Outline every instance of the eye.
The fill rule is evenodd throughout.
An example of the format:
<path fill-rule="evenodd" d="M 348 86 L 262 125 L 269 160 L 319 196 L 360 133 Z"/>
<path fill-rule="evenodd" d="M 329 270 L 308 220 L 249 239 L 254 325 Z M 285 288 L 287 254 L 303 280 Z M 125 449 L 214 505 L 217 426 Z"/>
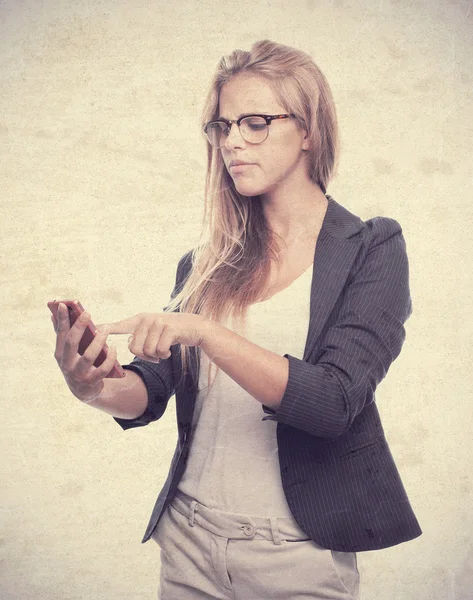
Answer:
<path fill-rule="evenodd" d="M 259 131 L 263 130 L 267 127 L 266 120 L 262 117 L 255 116 L 246 118 L 242 121 L 242 125 L 254 131 Z"/>

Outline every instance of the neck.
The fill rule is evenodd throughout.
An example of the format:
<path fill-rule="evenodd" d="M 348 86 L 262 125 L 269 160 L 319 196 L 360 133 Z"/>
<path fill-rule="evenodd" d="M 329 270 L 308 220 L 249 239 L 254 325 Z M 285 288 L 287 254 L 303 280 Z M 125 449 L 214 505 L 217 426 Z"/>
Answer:
<path fill-rule="evenodd" d="M 309 234 L 317 229 L 318 224 L 322 222 L 328 204 L 328 200 L 320 187 L 308 178 L 305 164 L 301 160 L 296 168 L 283 181 L 278 183 L 260 197 L 266 221 L 270 229 L 281 237 L 288 245 L 303 235 Z"/>
<path fill-rule="evenodd" d="M 312 191 L 312 195 L 308 196 L 300 196 L 295 203 L 286 202 L 283 206 L 266 205 L 264 210 L 267 221 L 271 231 L 278 235 L 275 237 L 276 241 L 286 247 L 315 238 L 319 233 L 328 205 L 328 200 L 319 187 L 317 192 Z"/>

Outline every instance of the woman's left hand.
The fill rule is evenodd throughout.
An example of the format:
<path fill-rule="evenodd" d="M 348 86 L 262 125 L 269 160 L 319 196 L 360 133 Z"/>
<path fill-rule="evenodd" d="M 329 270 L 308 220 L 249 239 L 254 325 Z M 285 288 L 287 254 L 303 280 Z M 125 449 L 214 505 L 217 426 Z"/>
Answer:
<path fill-rule="evenodd" d="M 110 324 L 110 334 L 122 334 L 127 333 L 131 334 L 128 345 L 130 352 L 139 357 L 151 362 L 158 362 L 171 356 L 170 346 L 179 343 L 188 346 L 198 346 L 203 342 L 204 325 L 208 319 L 198 314 L 189 313 L 163 312 L 161 313 L 140 313 L 134 316 Z"/>

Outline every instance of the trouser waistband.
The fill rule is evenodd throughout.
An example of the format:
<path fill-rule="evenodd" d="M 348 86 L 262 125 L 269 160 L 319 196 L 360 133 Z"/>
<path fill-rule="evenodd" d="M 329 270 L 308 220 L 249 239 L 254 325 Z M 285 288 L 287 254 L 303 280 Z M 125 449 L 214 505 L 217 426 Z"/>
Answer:
<path fill-rule="evenodd" d="M 272 541 L 276 544 L 280 544 L 282 540 L 292 541 L 309 540 L 309 538 L 292 517 L 258 517 L 212 509 L 205 506 L 178 489 L 171 503 L 173 508 L 188 518 L 189 526 L 199 525 L 216 535 L 223 537 L 237 539 L 267 539 Z"/>

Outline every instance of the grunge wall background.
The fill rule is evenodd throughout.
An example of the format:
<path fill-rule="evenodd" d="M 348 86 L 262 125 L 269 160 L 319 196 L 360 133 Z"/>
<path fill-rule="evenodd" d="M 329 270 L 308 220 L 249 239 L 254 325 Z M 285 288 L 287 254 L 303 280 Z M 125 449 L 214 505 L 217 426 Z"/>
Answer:
<path fill-rule="evenodd" d="M 218 0 L 169 2 L 145 0 L 0 0 L 0 66 L 1 340 L 2 570 L 0 594 L 4 600 L 150 600 L 156 598 L 159 574 L 159 551 L 153 541 L 139 545 L 156 497 L 168 470 L 177 435 L 173 399 L 162 421 L 124 433 L 110 416 L 80 404 L 69 392 L 54 359 L 54 336 L 46 303 L 55 298 L 79 298 L 97 323 L 121 319 L 141 311 L 160 311 L 169 298 L 179 257 L 197 243 L 203 206 L 205 143 L 199 132 L 199 117 L 210 79 L 221 56 L 264 37 L 309 51 L 328 78 L 336 100 L 342 139 L 340 172 L 327 191 L 340 203 L 365 220 L 377 215 L 395 217 L 403 227 L 410 263 L 413 310 L 403 351 L 378 389 L 377 400 L 390 446 L 424 533 L 420 538 L 382 551 L 358 554 L 363 600 L 466 600 L 473 586 L 472 425 L 472 241 L 472 52 L 473 8 L 470 0 L 402 0 L 230 2 Z M 125 338 L 115 338 L 122 364 L 131 361 Z"/>

